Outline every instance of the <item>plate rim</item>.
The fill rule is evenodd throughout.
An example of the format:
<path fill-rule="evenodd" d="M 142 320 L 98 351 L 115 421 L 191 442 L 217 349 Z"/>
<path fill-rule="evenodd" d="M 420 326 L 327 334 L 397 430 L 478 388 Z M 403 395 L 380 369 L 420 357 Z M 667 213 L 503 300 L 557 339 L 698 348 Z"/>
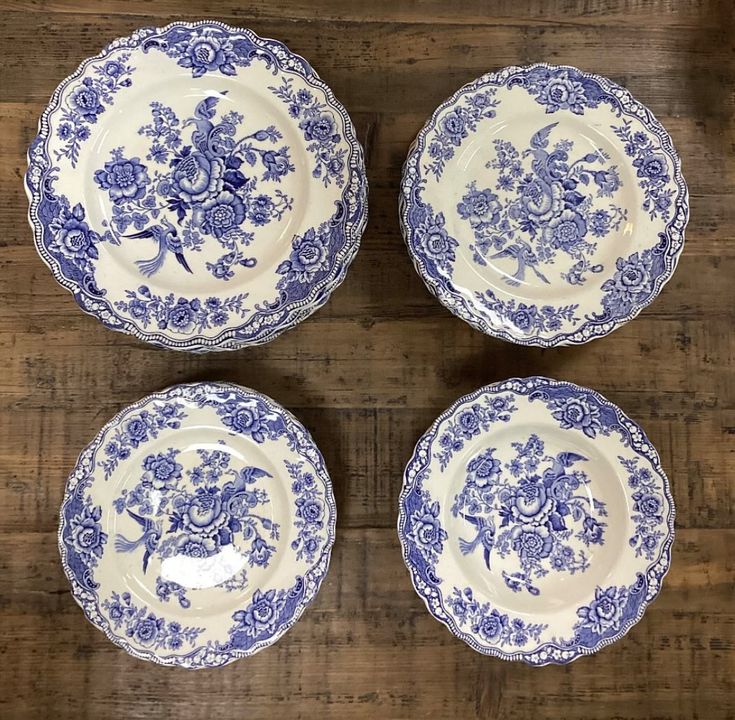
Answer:
<path fill-rule="evenodd" d="M 622 638 L 641 620 L 647 609 L 659 595 L 664 578 L 670 569 L 675 531 L 676 510 L 670 482 L 661 464 L 660 455 L 640 425 L 629 417 L 622 409 L 595 390 L 569 381 L 562 381 L 538 375 L 523 377 L 515 377 L 490 383 L 460 397 L 438 416 L 418 440 L 404 471 L 398 502 L 399 506 L 397 530 L 402 556 L 416 594 L 423 600 L 430 615 L 455 636 L 479 653 L 509 661 L 522 661 L 531 666 L 566 665 L 581 657 L 594 654 Z M 668 535 L 662 539 L 661 550 L 657 558 L 646 565 L 647 592 L 635 615 L 627 620 L 614 635 L 601 640 L 592 647 L 575 645 L 567 647 L 548 641 L 526 651 L 511 652 L 479 643 L 472 633 L 459 628 L 451 614 L 447 611 L 440 591 L 437 596 L 442 615 L 431 607 L 429 596 L 418 587 L 422 583 L 409 559 L 409 542 L 406 537 L 405 526 L 407 522 L 406 499 L 415 487 L 415 478 L 431 461 L 430 456 L 423 460 L 419 456 L 436 438 L 440 424 L 452 416 L 462 406 L 490 392 L 510 392 L 515 394 L 521 385 L 535 390 L 545 386 L 565 387 L 590 395 L 614 412 L 620 426 L 640 433 L 641 443 L 634 441 L 631 446 L 640 454 L 637 445 L 644 443 L 648 445 L 648 452 L 643 455 L 651 464 L 662 481 L 662 492 L 671 508 L 667 524 Z M 414 480 L 409 479 L 409 471 L 414 471 Z M 548 651 L 545 658 L 538 656 L 543 651 Z"/>
<path fill-rule="evenodd" d="M 525 346 L 550 347 L 582 344 L 607 335 L 633 319 L 656 299 L 674 274 L 684 248 L 686 229 L 690 215 L 688 186 L 682 172 L 682 163 L 669 132 L 646 105 L 635 98 L 627 88 L 602 75 L 581 70 L 573 65 L 539 62 L 523 65 L 511 65 L 488 72 L 462 86 L 436 107 L 411 143 L 402 168 L 399 196 L 399 219 L 402 235 L 415 269 L 432 295 L 451 312 L 477 330 L 494 337 Z M 662 142 L 662 149 L 672 161 L 674 169 L 672 181 L 678 192 L 673 208 L 672 218 L 667 224 L 663 233 L 669 247 L 674 247 L 674 252 L 666 254 L 665 271 L 656 279 L 653 290 L 645 302 L 637 302 L 630 311 L 612 320 L 593 322 L 587 319 L 571 332 L 558 332 L 550 337 L 524 335 L 490 323 L 474 309 L 474 304 L 454 289 L 451 279 L 441 283 L 427 271 L 425 263 L 412 247 L 409 214 L 414 202 L 412 197 L 416 180 L 420 175 L 420 159 L 424 152 L 426 138 L 436 126 L 439 115 L 456 103 L 463 94 L 490 84 L 502 85 L 505 77 L 521 73 L 525 74 L 537 68 L 571 71 L 596 82 L 616 97 L 628 112 L 636 112 L 638 119 Z M 674 231 L 680 239 L 672 237 Z"/>
<path fill-rule="evenodd" d="M 296 326 L 323 306 L 346 278 L 347 271 L 357 254 L 368 219 L 368 183 L 363 149 L 353 122 L 345 107 L 306 59 L 291 50 L 280 40 L 261 36 L 248 28 L 235 26 L 214 20 L 182 21 L 160 26 L 140 27 L 107 43 L 100 52 L 81 61 L 77 68 L 57 85 L 39 118 L 36 133 L 26 152 L 27 167 L 23 180 L 28 203 L 27 219 L 32 230 L 36 251 L 59 284 L 71 294 L 82 311 L 100 321 L 106 328 L 132 336 L 142 341 L 161 348 L 193 352 L 228 351 L 267 343 Z M 234 322 L 212 339 L 198 333 L 179 341 L 163 332 L 144 330 L 117 312 L 110 302 L 90 294 L 77 282 L 66 278 L 61 271 L 59 262 L 48 251 L 43 242 L 45 230 L 44 223 L 38 216 L 38 207 L 43 190 L 32 178 L 35 172 L 42 174 L 54 166 L 47 152 L 34 158 L 35 147 L 41 147 L 51 132 L 49 117 L 59 106 L 62 94 L 71 83 L 82 77 L 89 67 L 121 48 L 139 49 L 149 37 L 167 32 L 175 27 L 192 31 L 201 28 L 210 28 L 245 36 L 260 48 L 276 49 L 295 65 L 291 70 L 324 93 L 329 107 L 342 119 L 345 140 L 350 149 L 348 167 L 351 171 L 341 196 L 345 242 L 343 248 L 337 253 L 334 264 L 328 275 L 311 288 L 307 297 L 284 307 L 285 318 L 275 325 L 266 324 L 252 337 L 241 339 L 237 335 L 248 323 Z"/>
<path fill-rule="evenodd" d="M 57 546 L 65 576 L 70 586 L 71 595 L 82 610 L 86 619 L 115 645 L 135 658 L 166 666 L 197 670 L 224 666 L 240 659 L 249 657 L 279 641 L 288 630 L 299 621 L 305 611 L 314 601 L 328 573 L 336 534 L 337 509 L 333 486 L 322 454 L 309 431 L 290 411 L 268 396 L 249 387 L 226 381 L 202 381 L 176 384 L 146 395 L 138 400 L 125 406 L 106 422 L 79 454 L 77 461 L 65 480 L 63 496 L 58 515 Z M 271 636 L 255 643 L 248 650 L 213 651 L 216 659 L 212 662 L 192 663 L 190 656 L 196 649 L 185 655 L 163 657 L 152 650 L 144 650 L 133 645 L 113 630 L 111 623 L 102 615 L 98 596 L 87 599 L 83 596 L 90 591 L 80 586 L 68 562 L 68 554 L 63 535 L 66 525 L 64 510 L 79 486 L 79 481 L 90 474 L 90 467 L 105 435 L 130 413 L 154 401 L 168 401 L 175 390 L 194 390 L 233 391 L 263 401 L 269 409 L 282 416 L 287 424 L 294 427 L 303 434 L 303 445 L 310 445 L 316 461 L 311 460 L 322 479 L 326 479 L 324 486 L 324 500 L 330 513 L 325 542 L 318 558 L 303 576 L 305 591 L 292 616 L 275 630 Z"/>

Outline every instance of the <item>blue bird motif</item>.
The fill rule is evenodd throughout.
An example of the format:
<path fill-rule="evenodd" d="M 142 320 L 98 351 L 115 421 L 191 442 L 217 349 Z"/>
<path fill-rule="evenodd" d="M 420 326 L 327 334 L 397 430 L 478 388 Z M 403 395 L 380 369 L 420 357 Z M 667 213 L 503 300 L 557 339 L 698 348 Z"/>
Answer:
<path fill-rule="evenodd" d="M 525 277 L 526 268 L 530 268 L 540 280 L 549 285 L 549 281 L 535 266 L 538 262 L 535 254 L 529 245 L 521 241 L 516 244 L 514 244 L 492 255 L 490 259 L 497 259 L 507 257 L 515 259 L 517 263 L 517 267 L 511 278 L 507 277 L 504 279 L 510 286 L 518 286 L 524 281 Z"/>
<path fill-rule="evenodd" d="M 573 452 L 561 452 L 553 459 L 551 467 L 545 470 L 543 474 L 543 480 L 548 486 L 549 482 L 566 474 L 566 468 L 570 467 L 575 463 L 579 461 L 586 461 L 588 458 Z"/>
<path fill-rule="evenodd" d="M 483 555 L 486 566 L 490 570 L 490 555 L 494 545 L 496 527 L 492 519 L 480 516 L 469 515 L 461 513 L 462 517 L 477 528 L 477 535 L 470 541 L 460 538 L 459 543 L 460 549 L 463 555 L 471 554 L 480 544 L 483 548 Z"/>
<path fill-rule="evenodd" d="M 130 540 L 118 533 L 115 539 L 115 550 L 122 553 L 132 552 L 142 544 L 145 548 L 145 552 L 143 558 L 143 569 L 145 574 L 152 553 L 156 550 L 159 541 L 162 535 L 162 527 L 160 521 L 155 521 L 151 519 L 142 517 L 128 509 L 127 514 L 138 523 L 143 530 L 142 536 L 135 540 Z"/>
<path fill-rule="evenodd" d="M 124 236 L 135 239 L 149 238 L 154 239 L 158 244 L 158 252 L 153 258 L 136 261 L 136 264 L 144 275 L 149 277 L 156 273 L 162 266 L 168 251 L 173 252 L 177 260 L 187 272 L 193 273 L 183 254 L 183 247 L 175 228 L 169 221 L 164 218 L 162 220 L 163 226 L 152 226 L 142 231 Z"/>

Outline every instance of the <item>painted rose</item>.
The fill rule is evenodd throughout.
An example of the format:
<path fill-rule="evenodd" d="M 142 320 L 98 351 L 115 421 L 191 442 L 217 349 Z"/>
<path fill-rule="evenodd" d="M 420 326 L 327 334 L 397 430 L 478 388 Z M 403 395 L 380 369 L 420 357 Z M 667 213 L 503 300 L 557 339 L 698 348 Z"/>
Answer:
<path fill-rule="evenodd" d="M 297 498 L 296 503 L 297 510 L 296 512 L 297 516 L 303 519 L 307 523 L 321 528 L 324 509 L 322 502 L 315 498 Z"/>
<path fill-rule="evenodd" d="M 227 232 L 240 225 L 245 220 L 246 210 L 242 200 L 239 196 L 227 191 L 222 191 L 216 197 L 212 197 L 196 207 L 193 214 L 193 221 L 204 233 L 219 238 L 223 237 Z"/>
<path fill-rule="evenodd" d="M 99 235 L 91 230 L 85 220 L 85 211 L 79 203 L 72 208 L 62 208 L 58 215 L 52 222 L 50 226 L 53 233 L 50 249 L 70 259 L 81 260 L 88 258 L 98 258 L 98 253 L 95 243 L 99 242 Z"/>
<path fill-rule="evenodd" d="M 595 592 L 595 598 L 588 606 L 577 609 L 577 613 L 581 620 L 582 626 L 590 629 L 595 633 L 601 635 L 610 630 L 615 630 L 619 628 L 627 595 L 624 591 L 619 592 L 616 587 L 612 586 L 606 589 L 597 588 Z"/>
<path fill-rule="evenodd" d="M 507 624 L 508 619 L 506 615 L 503 615 L 496 610 L 492 610 L 490 614 L 482 616 L 472 629 L 475 633 L 479 634 L 483 639 L 489 642 L 494 642 L 499 638 L 504 628 Z"/>
<path fill-rule="evenodd" d="M 664 183 L 668 181 L 668 174 L 666 157 L 661 153 L 653 152 L 635 160 L 633 164 L 637 169 L 637 177 Z"/>
<path fill-rule="evenodd" d="M 194 497 L 187 503 L 182 516 L 183 527 L 189 532 L 195 535 L 205 537 L 212 537 L 217 534 L 222 527 L 227 524 L 229 518 L 222 506 L 222 500 L 219 492 L 200 489 Z"/>
<path fill-rule="evenodd" d="M 91 78 L 85 78 L 80 85 L 73 90 L 69 98 L 69 104 L 87 121 L 91 123 L 96 122 L 98 115 L 104 111 L 104 107 L 101 102 L 98 90 L 94 88 Z"/>
<path fill-rule="evenodd" d="M 249 435 L 257 442 L 263 442 L 268 429 L 265 414 L 256 404 L 248 404 L 235 402 L 233 401 L 225 406 L 226 412 L 223 416 L 223 423 L 236 432 Z"/>
<path fill-rule="evenodd" d="M 661 496 L 657 493 L 648 491 L 640 490 L 633 494 L 634 506 L 634 510 L 650 518 L 660 519 L 663 507 L 663 501 Z"/>
<path fill-rule="evenodd" d="M 119 77 L 123 73 L 124 69 L 123 65 L 116 61 L 110 60 L 105 63 L 103 68 L 104 72 L 108 77 L 115 78 Z"/>
<path fill-rule="evenodd" d="M 584 89 L 581 83 L 569 77 L 568 72 L 562 72 L 548 79 L 541 89 L 538 99 L 547 106 L 547 112 L 554 112 L 558 110 L 570 110 L 576 114 L 583 114 L 586 99 Z"/>
<path fill-rule="evenodd" d="M 599 419 L 600 413 L 598 408 L 593 404 L 588 403 L 586 399 L 581 397 L 570 397 L 556 401 L 552 413 L 553 417 L 560 422 L 560 426 L 564 429 L 574 428 L 580 430 L 589 437 L 594 438 L 597 431 L 601 427 Z"/>
<path fill-rule="evenodd" d="M 154 645 L 159 634 L 164 628 L 165 622 L 163 619 L 157 618 L 153 614 L 149 614 L 147 617 L 141 618 L 133 625 L 128 628 L 127 634 L 133 637 L 136 642 L 145 647 L 149 647 Z"/>
<path fill-rule="evenodd" d="M 425 503 L 420 510 L 414 513 L 411 518 L 412 526 L 409 534 L 418 546 L 430 552 L 441 552 L 443 547 L 443 542 L 448 538 L 447 534 L 441 527 L 438 519 L 439 511 L 439 506 L 437 502 Z"/>
<path fill-rule="evenodd" d="M 554 248 L 562 249 L 568 252 L 574 250 L 584 238 L 587 233 L 587 226 L 583 217 L 574 211 L 566 208 L 561 214 L 551 219 L 543 230 L 544 234 L 544 239 Z"/>
<path fill-rule="evenodd" d="M 143 462 L 143 467 L 145 473 L 142 479 L 143 484 L 159 490 L 168 489 L 172 489 L 181 477 L 182 473 L 182 465 L 175 461 L 175 453 L 171 451 L 169 452 L 148 455 Z"/>
<path fill-rule="evenodd" d="M 137 448 L 140 442 L 147 440 L 148 435 L 148 426 L 144 419 L 140 416 L 129 419 L 125 425 L 125 431 L 132 446 Z"/>
<path fill-rule="evenodd" d="M 540 482 L 536 482 L 532 477 L 521 482 L 514 491 L 509 506 L 513 518 L 522 523 L 540 525 L 546 522 L 553 511 L 555 506 L 554 500 L 549 496 L 547 488 Z"/>
<path fill-rule="evenodd" d="M 302 236 L 296 236 L 293 241 L 291 254 L 288 260 L 278 266 L 277 271 L 282 274 L 287 274 L 301 283 L 310 282 L 316 274 L 328 267 L 329 253 L 328 246 L 329 236 L 322 232 L 325 228 L 321 228 L 318 234 L 312 227 Z"/>
<path fill-rule="evenodd" d="M 211 556 L 216 550 L 217 546 L 215 540 L 211 538 L 194 534 L 182 534 L 176 541 L 174 546 L 178 554 L 194 558 L 205 558 Z"/>
<path fill-rule="evenodd" d="M 467 483 L 482 488 L 495 484 L 500 480 L 501 470 L 501 466 L 500 461 L 492 456 L 496 448 L 491 448 L 471 460 L 467 466 Z"/>
<path fill-rule="evenodd" d="M 103 169 L 95 171 L 94 178 L 99 187 L 107 191 L 112 202 L 119 205 L 129 201 L 141 199 L 145 194 L 149 179 L 146 166 L 140 163 L 139 158 L 134 157 L 130 159 L 122 159 L 106 162 Z"/>
<path fill-rule="evenodd" d="M 616 263 L 617 270 L 611 281 L 606 281 L 602 288 L 606 290 L 611 290 L 626 303 L 631 303 L 648 297 L 652 288 L 652 279 L 650 271 L 650 264 L 636 253 L 626 259 L 619 258 Z"/>
<path fill-rule="evenodd" d="M 101 516 L 101 507 L 85 506 L 82 511 L 71 520 L 71 537 L 73 546 L 78 553 L 89 560 L 101 557 L 103 552 L 103 547 L 107 540 L 107 536 L 102 530 L 100 522 Z"/>
<path fill-rule="evenodd" d="M 510 318 L 511 322 L 520 330 L 529 330 L 534 327 L 537 317 L 538 312 L 536 307 L 532 305 L 528 307 L 525 303 L 520 303 L 517 309 L 511 313 Z"/>
<path fill-rule="evenodd" d="M 438 213 L 434 219 L 430 218 L 419 227 L 418 231 L 420 242 L 426 256 L 441 266 L 445 266 L 454 261 L 455 257 L 454 249 L 457 245 L 457 241 L 452 238 L 450 238 L 444 226 L 445 219 L 442 213 Z"/>
<path fill-rule="evenodd" d="M 303 130 L 306 141 L 314 141 L 322 143 L 339 143 L 340 137 L 336 130 L 336 124 L 331 114 L 324 112 L 310 115 L 299 123 L 299 127 Z"/>
<path fill-rule="evenodd" d="M 221 159 L 207 156 L 202 153 L 195 152 L 188 155 L 174 165 L 169 191 L 172 195 L 177 196 L 187 203 L 201 203 L 216 196 L 221 192 L 223 187 L 224 165 Z"/>
<path fill-rule="evenodd" d="M 453 145 L 458 146 L 463 138 L 467 137 L 467 130 L 465 121 L 462 115 L 462 108 L 457 108 L 448 112 L 440 122 L 440 126 L 444 134 L 450 141 Z"/>
<path fill-rule="evenodd" d="M 169 308 L 167 314 L 167 323 L 170 328 L 181 333 L 189 333 L 194 329 L 199 308 L 199 301 L 195 299 L 190 301 L 180 297 L 176 304 Z"/>
<path fill-rule="evenodd" d="M 480 433 L 480 422 L 477 410 L 479 409 L 476 405 L 474 408 L 465 410 L 460 413 L 457 418 L 457 428 L 464 437 L 468 439 Z"/>
<path fill-rule="evenodd" d="M 235 56 L 230 43 L 226 38 L 217 36 L 211 32 L 205 32 L 192 38 L 184 47 L 184 53 L 178 63 L 182 67 L 191 68 L 193 77 L 199 77 L 208 72 L 219 71 L 226 75 L 234 75 L 236 71 L 233 63 Z"/>
<path fill-rule="evenodd" d="M 512 207 L 510 211 L 511 218 L 522 219 L 527 218 L 536 225 L 542 225 L 560 213 L 563 206 L 564 189 L 560 182 L 549 183 L 538 177 L 527 176 L 519 185 L 520 197 L 520 204 Z"/>
<path fill-rule="evenodd" d="M 482 190 L 477 190 L 473 189 L 463 197 L 461 202 L 457 206 L 457 211 L 463 219 L 467 219 L 473 228 L 488 225 L 493 225 L 497 223 L 502 207 L 497 196 L 489 188 Z"/>
<path fill-rule="evenodd" d="M 515 549 L 522 561 L 536 562 L 550 556 L 553 545 L 553 539 L 548 528 L 544 526 L 530 525 L 523 525 L 514 528 L 511 535 L 512 539 L 512 547 Z"/>
<path fill-rule="evenodd" d="M 244 629 L 250 636 L 256 636 L 273 628 L 278 616 L 278 604 L 275 590 L 262 591 L 258 589 L 254 594 L 252 602 L 246 610 L 234 613 L 233 618 L 239 628 Z"/>

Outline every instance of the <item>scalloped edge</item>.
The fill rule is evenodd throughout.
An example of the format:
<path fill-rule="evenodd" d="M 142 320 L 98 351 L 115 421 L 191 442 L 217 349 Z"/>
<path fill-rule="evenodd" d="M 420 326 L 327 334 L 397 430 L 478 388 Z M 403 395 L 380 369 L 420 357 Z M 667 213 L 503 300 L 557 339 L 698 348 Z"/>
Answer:
<path fill-rule="evenodd" d="M 415 268 L 429 290 L 450 312 L 485 334 L 517 344 L 547 348 L 551 347 L 582 344 L 607 335 L 636 317 L 641 311 L 655 300 L 676 270 L 685 242 L 685 233 L 689 218 L 689 196 L 688 187 L 681 170 L 681 160 L 674 146 L 671 136 L 648 108 L 634 97 L 626 88 L 601 75 L 583 71 L 571 65 L 556 65 L 545 63 L 536 63 L 523 66 L 509 66 L 487 73 L 464 85 L 436 108 L 410 146 L 403 166 L 399 199 L 399 219 L 403 238 Z M 435 127 L 439 114 L 455 103 L 463 93 L 478 89 L 488 83 L 503 82 L 501 77 L 526 72 L 539 67 L 555 70 L 571 70 L 597 82 L 621 102 L 642 113 L 646 119 L 636 116 L 662 143 L 662 149 L 674 164 L 674 182 L 678 190 L 672 219 L 666 226 L 664 231 L 669 247 L 678 242 L 678 247 L 666 256 L 666 270 L 656 281 L 652 292 L 645 302 L 637 304 L 629 313 L 615 320 L 595 323 L 588 319 L 572 332 L 558 333 L 551 337 L 544 337 L 515 334 L 501 327 L 492 326 L 481 314 L 475 311 L 473 303 L 452 288 L 448 290 L 427 273 L 423 261 L 411 249 L 408 216 L 410 208 L 409 165 L 417 165 L 424 150 L 426 136 Z M 677 241 L 672 238 L 674 229 L 682 238 Z"/>
<path fill-rule="evenodd" d="M 404 471 L 402 488 L 399 497 L 399 513 L 397 529 L 403 560 L 409 572 L 414 589 L 424 602 L 430 614 L 453 634 L 479 653 L 510 661 L 521 661 L 533 666 L 542 666 L 551 664 L 564 665 L 584 656 L 593 654 L 619 640 L 629 632 L 631 628 L 641 620 L 647 608 L 656 598 L 661 590 L 662 582 L 671 565 L 671 551 L 675 535 L 675 522 L 676 510 L 668 479 L 661 465 L 660 456 L 642 428 L 618 407 L 595 390 L 566 381 L 560 381 L 542 376 L 529 376 L 525 378 L 511 378 L 484 386 L 456 400 L 452 405 L 439 415 L 420 438 Z M 631 427 L 640 433 L 642 440 L 651 448 L 649 453 L 642 452 L 632 444 L 634 450 L 650 462 L 662 481 L 662 490 L 670 506 L 670 512 L 667 525 L 670 534 L 663 540 L 659 555 L 646 569 L 647 591 L 635 617 L 627 621 L 615 635 L 602 640 L 593 647 L 562 647 L 556 643 L 546 642 L 529 651 L 510 653 L 493 646 L 479 644 L 472 634 L 459 629 L 450 613 L 446 609 L 439 589 L 436 596 L 446 618 L 441 617 L 431 608 L 428 598 L 419 588 L 415 571 L 409 562 L 409 549 L 404 530 L 408 518 L 405 509 L 405 499 L 414 488 L 415 482 L 408 479 L 409 470 L 414 470 L 417 476 L 426 467 L 430 457 L 423 462 L 418 455 L 435 440 L 439 425 L 454 414 L 462 405 L 473 401 L 488 392 L 518 392 L 517 387 L 524 386 L 530 392 L 550 385 L 555 387 L 564 386 L 591 395 L 615 412 L 619 425 L 629 431 Z M 547 653 L 544 658 L 538 657 L 543 652 Z"/>
<path fill-rule="evenodd" d="M 58 547 L 64 572 L 71 586 L 72 595 L 89 622 L 104 634 L 114 644 L 136 658 L 153 662 L 161 665 L 197 669 L 219 667 L 250 656 L 276 643 L 300 618 L 305 610 L 314 600 L 328 572 L 332 551 L 336 536 L 336 523 L 337 509 L 332 484 L 322 455 L 308 430 L 293 414 L 271 398 L 250 388 L 227 382 L 194 382 L 174 385 L 148 395 L 122 409 L 101 428 L 93 440 L 82 450 L 74 467 L 68 476 L 59 513 L 59 526 L 57 534 Z M 330 511 L 330 518 L 325 545 L 318 559 L 304 574 L 305 595 L 289 620 L 278 627 L 270 637 L 256 643 L 246 651 L 238 650 L 227 653 L 214 653 L 218 656 L 212 663 L 192 664 L 190 656 L 200 651 L 196 649 L 185 655 L 158 656 L 155 652 L 142 650 L 133 646 L 124 638 L 119 636 L 99 609 L 98 596 L 78 584 L 68 564 L 66 548 L 63 541 L 65 525 L 64 510 L 81 478 L 86 476 L 106 433 L 122 421 L 127 414 L 141 408 L 150 402 L 170 400 L 173 391 L 185 391 L 196 388 L 214 392 L 229 390 L 262 400 L 270 409 L 283 417 L 289 430 L 293 427 L 305 437 L 301 446 L 310 446 L 315 460 L 310 459 L 324 485 L 325 501 Z M 70 488 L 75 475 L 79 476 Z"/>
<path fill-rule="evenodd" d="M 158 347 L 198 353 L 213 351 L 228 351 L 267 343 L 296 326 L 324 305 L 331 295 L 344 280 L 348 269 L 357 254 L 368 219 L 368 186 L 363 149 L 357 138 L 354 125 L 345 108 L 307 60 L 278 40 L 261 37 L 248 28 L 236 27 L 212 19 L 192 22 L 176 21 L 161 27 L 144 27 L 108 43 L 100 53 L 82 61 L 75 71 L 58 84 L 39 119 L 37 135 L 29 146 L 26 156 L 28 167 L 24 176 L 24 186 L 29 203 L 28 220 L 33 233 L 36 250 L 59 284 L 71 293 L 79 306 L 85 313 L 96 318 L 109 329 L 126 334 Z M 350 148 L 349 166 L 352 171 L 342 194 L 342 201 L 345 206 L 345 245 L 337 256 L 331 273 L 311 289 L 307 297 L 282 309 L 287 315 L 284 321 L 272 327 L 261 325 L 256 337 L 246 340 L 238 339 L 237 335 L 246 323 L 226 329 L 214 338 L 196 335 L 185 340 L 177 340 L 159 332 L 148 332 L 118 314 L 107 301 L 100 298 L 90 298 L 80 285 L 63 277 L 58 263 L 43 245 L 44 226 L 36 214 L 40 196 L 31 186 L 29 178 L 36 165 L 32 160 L 31 153 L 35 146 L 45 141 L 50 131 L 48 117 L 58 106 L 62 93 L 70 83 L 82 76 L 87 67 L 119 49 L 122 43 L 137 41 L 133 48 L 140 46 L 150 35 L 163 33 L 175 27 L 191 29 L 213 27 L 232 34 L 244 35 L 261 47 L 271 44 L 279 47 L 291 58 L 309 72 L 299 73 L 307 81 L 324 92 L 329 105 L 343 120 L 345 138 Z M 351 190 L 353 177 L 358 177 L 355 189 Z M 45 152 L 43 158 L 52 164 Z"/>

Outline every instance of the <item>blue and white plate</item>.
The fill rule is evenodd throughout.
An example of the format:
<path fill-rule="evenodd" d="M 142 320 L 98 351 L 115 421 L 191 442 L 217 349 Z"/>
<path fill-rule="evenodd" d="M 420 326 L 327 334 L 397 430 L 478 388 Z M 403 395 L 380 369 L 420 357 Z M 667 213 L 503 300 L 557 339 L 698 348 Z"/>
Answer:
<path fill-rule="evenodd" d="M 357 250 L 367 217 L 367 185 L 362 151 L 349 115 L 305 59 L 289 51 L 282 43 L 215 22 L 176 23 L 160 28 L 146 28 L 111 43 L 97 56 L 86 61 L 56 89 L 40 121 L 39 134 L 30 147 L 26 184 L 36 247 L 44 261 L 85 311 L 98 317 L 105 325 L 160 346 L 193 351 L 222 350 L 267 342 L 320 308 L 343 278 Z"/>
<path fill-rule="evenodd" d="M 596 392 L 570 383 L 535 377 L 505 381 L 482 388 L 454 403 L 421 438 L 405 471 L 398 526 L 404 557 L 416 589 L 432 615 L 478 652 L 537 665 L 568 663 L 618 640 L 635 624 L 658 593 L 669 564 L 674 532 L 674 503 L 658 455 L 640 427 Z"/>
<path fill-rule="evenodd" d="M 119 646 L 138 658 L 190 668 L 216 667 L 249 656 L 278 640 L 298 619 L 315 596 L 326 573 L 335 532 L 336 509 L 330 480 L 322 456 L 305 428 L 292 415 L 270 399 L 252 390 L 225 383 L 199 383 L 175 386 L 142 399 L 113 418 L 82 453 L 69 478 L 60 514 L 59 543 L 62 561 L 74 595 L 89 620 Z"/>
<path fill-rule="evenodd" d="M 402 182 L 401 218 L 404 237 L 417 269 L 429 288 L 448 309 L 481 331 L 519 344 L 546 346 L 577 344 L 605 335 L 634 317 L 656 297 L 675 269 L 683 244 L 688 215 L 688 192 L 671 138 L 654 116 L 626 90 L 607 79 L 571 68 L 541 64 L 523 68 L 514 66 L 484 76 L 460 89 L 434 112 L 409 151 Z"/>

